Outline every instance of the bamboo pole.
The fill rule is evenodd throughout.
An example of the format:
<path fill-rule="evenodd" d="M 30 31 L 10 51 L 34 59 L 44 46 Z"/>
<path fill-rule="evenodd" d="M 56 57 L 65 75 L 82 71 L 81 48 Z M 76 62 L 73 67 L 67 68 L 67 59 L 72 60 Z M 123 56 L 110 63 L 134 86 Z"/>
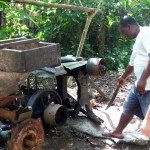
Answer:
<path fill-rule="evenodd" d="M 77 55 L 77 57 L 81 55 L 82 51 L 85 41 L 86 37 L 90 24 L 92 20 L 92 16 L 91 18 L 89 15 L 87 17 L 85 26 L 81 37 L 79 46 L 77 52 L 76 57 Z"/>
<path fill-rule="evenodd" d="M 82 0 L 79 0 L 80 5 L 83 7 L 83 5 L 81 1 Z"/>
<path fill-rule="evenodd" d="M 81 55 L 85 41 L 89 27 L 93 18 L 100 10 L 100 8 L 102 4 L 103 0 L 100 0 L 100 2 L 96 9 L 95 10 L 95 11 L 87 15 L 86 23 L 83 31 L 79 45 L 76 56 L 77 56 L 77 57 Z"/>
<path fill-rule="evenodd" d="M 95 8 L 91 8 L 79 6 L 72 5 L 60 4 L 56 4 L 43 2 L 39 1 L 27 0 L 13 0 L 14 3 L 29 4 L 39 6 L 48 7 L 53 8 L 66 9 L 75 10 L 82 11 L 86 13 L 90 13 L 95 12 Z"/>

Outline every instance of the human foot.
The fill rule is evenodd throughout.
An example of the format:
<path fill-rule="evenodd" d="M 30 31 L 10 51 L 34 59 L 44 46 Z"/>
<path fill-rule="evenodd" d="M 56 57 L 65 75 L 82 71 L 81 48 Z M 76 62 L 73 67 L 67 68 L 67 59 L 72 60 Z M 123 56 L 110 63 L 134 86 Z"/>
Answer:
<path fill-rule="evenodd" d="M 106 132 L 101 134 L 104 135 L 102 136 L 113 138 L 123 139 L 124 138 L 123 134 L 121 134 L 113 132 Z"/>
<path fill-rule="evenodd" d="M 149 126 L 147 125 L 143 126 L 140 128 L 140 132 L 141 131 L 143 135 L 148 136 L 146 137 L 150 138 L 150 124 Z"/>
<path fill-rule="evenodd" d="M 149 138 L 150 138 L 150 107 L 145 118 L 143 122 L 142 123 L 140 130 L 142 133 L 143 134 Z"/>

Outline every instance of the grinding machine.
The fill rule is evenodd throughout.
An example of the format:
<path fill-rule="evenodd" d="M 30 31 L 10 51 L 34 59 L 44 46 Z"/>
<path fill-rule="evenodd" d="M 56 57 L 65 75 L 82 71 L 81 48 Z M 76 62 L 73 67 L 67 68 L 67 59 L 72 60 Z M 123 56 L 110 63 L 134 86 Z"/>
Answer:
<path fill-rule="evenodd" d="M 17 38 L 5 40 L 0 40 L 0 118 L 1 128 L 0 135 L 1 145 L 7 147 L 11 150 L 21 150 L 34 149 L 38 150 L 42 149 L 44 141 L 44 134 L 45 136 L 43 125 L 45 121 L 47 125 L 66 122 L 67 116 L 67 108 L 61 105 L 62 103 L 60 98 L 56 91 L 46 90 L 36 90 L 32 95 L 28 95 L 28 99 L 27 100 L 22 90 L 22 85 L 27 78 L 32 74 L 32 71 L 45 67 L 54 67 L 60 65 L 60 48 L 58 43 L 52 43 L 40 42 L 37 38 L 29 39 L 22 37 L 24 38 Z M 49 110 L 55 108 L 55 112 L 58 113 L 60 118 L 51 117 L 53 121 L 48 121 L 43 117 Z M 61 117 L 64 120 L 59 121 Z M 63 114 L 63 116 L 60 115 Z"/>
<path fill-rule="evenodd" d="M 68 109 L 69 115 L 74 117 L 74 118 L 78 117 L 79 113 L 80 112 L 84 113 L 87 117 L 96 123 L 100 124 L 104 121 L 103 120 L 94 114 L 91 108 L 89 107 L 90 101 L 89 93 L 88 92 L 90 80 L 90 76 L 101 76 L 105 75 L 106 71 L 106 63 L 104 59 L 102 58 L 91 58 L 87 60 L 85 60 L 81 57 L 76 57 L 68 55 L 67 56 L 61 57 L 61 65 L 53 68 L 49 67 L 45 67 L 40 70 L 36 70 L 35 74 L 37 75 L 41 75 L 45 76 L 52 75 L 56 77 L 56 90 L 60 97 L 63 105 L 65 105 Z M 68 88 L 68 77 L 72 77 L 75 81 L 77 85 L 77 92 L 73 94 L 77 95 L 76 98 L 69 93 Z M 75 102 L 74 105 L 71 104 L 70 97 L 74 98 Z M 52 114 L 52 112 L 50 113 L 47 112 L 45 115 L 48 121 L 50 118 L 48 114 Z"/>
<path fill-rule="evenodd" d="M 59 44 L 42 42 L 35 38 L 29 39 L 22 37 L 13 39 L 5 40 L 0 40 L 0 116 L 1 126 L 0 137 L 3 137 L 7 146 L 11 150 L 21 150 L 34 149 L 41 150 L 44 142 L 44 135 L 52 126 L 61 125 L 67 122 L 68 115 L 76 118 L 80 112 L 84 113 L 87 117 L 96 123 L 100 124 L 104 121 L 95 115 L 89 105 L 90 100 L 88 92 L 88 85 L 90 76 L 103 76 L 106 72 L 106 61 L 102 58 L 92 58 L 85 60 L 81 57 L 77 57 L 69 56 L 61 57 Z M 73 77 L 77 85 L 77 97 L 74 105 L 71 104 L 67 86 L 68 77 Z M 45 87 L 39 87 L 38 83 L 41 77 L 43 79 L 56 78 L 54 83 L 52 79 L 53 88 Z"/>

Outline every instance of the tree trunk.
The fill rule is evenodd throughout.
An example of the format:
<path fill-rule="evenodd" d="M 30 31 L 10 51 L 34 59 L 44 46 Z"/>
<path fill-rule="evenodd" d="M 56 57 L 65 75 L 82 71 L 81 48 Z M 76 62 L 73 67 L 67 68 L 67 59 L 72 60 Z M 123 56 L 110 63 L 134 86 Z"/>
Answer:
<path fill-rule="evenodd" d="M 98 33 L 97 39 L 98 45 L 98 52 L 104 52 L 105 45 L 106 33 L 106 28 L 105 23 L 102 23 L 99 28 Z"/>
<path fill-rule="evenodd" d="M 0 12 L 0 29 L 6 27 L 6 14 L 4 12 Z"/>

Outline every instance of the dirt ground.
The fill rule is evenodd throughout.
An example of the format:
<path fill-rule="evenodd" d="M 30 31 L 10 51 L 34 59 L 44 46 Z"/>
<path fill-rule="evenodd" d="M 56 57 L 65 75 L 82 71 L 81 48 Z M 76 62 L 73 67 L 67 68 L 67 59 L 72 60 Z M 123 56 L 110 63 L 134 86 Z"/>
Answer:
<path fill-rule="evenodd" d="M 45 150 L 110 150 L 108 149 L 117 150 L 146 150 L 150 149 L 150 142 L 146 145 L 142 146 L 129 144 L 117 144 L 114 142 L 110 140 L 106 142 L 106 139 L 100 138 L 95 138 L 89 135 L 82 133 L 77 130 L 72 128 L 66 123 L 63 127 L 59 127 L 56 129 L 52 129 L 50 133 L 46 135 L 45 140 L 45 142 L 43 148 Z M 94 77 L 92 78 L 94 81 L 98 86 L 106 95 L 109 99 L 111 98 L 116 88 L 117 83 L 117 79 L 119 76 L 118 74 L 114 74 L 110 73 L 112 74 L 106 74 L 105 76 L 101 77 Z M 120 89 L 113 106 L 117 107 L 115 108 L 117 109 L 122 106 L 123 102 L 125 99 L 131 87 L 135 80 L 135 79 L 134 75 L 131 75 L 127 80 L 126 84 Z M 106 101 L 102 98 L 98 96 L 96 91 L 92 89 L 89 90 L 89 91 L 91 98 L 95 98 L 98 103 L 100 103 L 100 107 L 106 107 L 108 101 Z"/>

